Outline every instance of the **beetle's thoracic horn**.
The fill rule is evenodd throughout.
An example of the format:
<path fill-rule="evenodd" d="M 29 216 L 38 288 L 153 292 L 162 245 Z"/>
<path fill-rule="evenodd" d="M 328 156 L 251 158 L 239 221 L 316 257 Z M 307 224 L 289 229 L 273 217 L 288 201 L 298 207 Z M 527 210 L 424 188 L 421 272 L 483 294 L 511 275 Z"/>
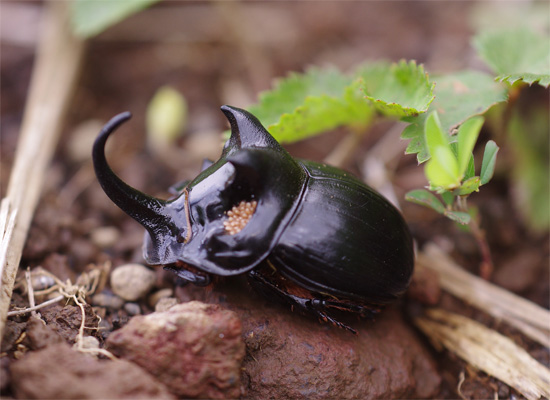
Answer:
<path fill-rule="evenodd" d="M 225 105 L 220 108 L 229 121 L 231 128 L 231 136 L 228 143 L 229 147 L 238 149 L 252 147 L 269 147 L 273 149 L 277 149 L 281 147 L 262 125 L 260 121 L 252 114 L 245 110 L 235 107 Z"/>
<path fill-rule="evenodd" d="M 153 238 L 159 234 L 176 231 L 175 225 L 167 211 L 166 205 L 166 201 L 149 196 L 131 187 L 125 183 L 112 171 L 107 162 L 105 155 L 105 145 L 109 135 L 117 129 L 122 124 L 131 118 L 131 112 L 124 112 L 112 118 L 102 129 L 94 144 L 92 156 L 95 172 L 99 182 L 108 197 L 120 208 L 130 216 L 145 227 Z"/>

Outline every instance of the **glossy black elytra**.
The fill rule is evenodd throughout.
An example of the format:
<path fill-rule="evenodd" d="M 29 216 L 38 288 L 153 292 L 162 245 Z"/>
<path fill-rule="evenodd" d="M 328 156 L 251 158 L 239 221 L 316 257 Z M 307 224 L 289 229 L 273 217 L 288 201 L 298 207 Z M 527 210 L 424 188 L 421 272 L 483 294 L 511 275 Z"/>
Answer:
<path fill-rule="evenodd" d="M 231 134 L 218 161 L 205 163 L 201 172 L 194 180 L 180 184 L 173 199 L 163 200 L 146 195 L 128 186 L 113 173 L 106 161 L 104 149 L 107 138 L 117 127 L 130 118 L 130 113 L 119 114 L 105 125 L 94 144 L 93 158 L 96 174 L 101 186 L 114 203 L 147 229 L 143 248 L 145 261 L 153 265 L 163 265 L 185 280 L 201 285 L 209 285 L 211 275 L 228 276 L 247 273 L 252 285 L 268 296 L 281 299 L 295 308 L 315 315 L 340 327 L 355 331 L 332 317 L 331 310 L 342 310 L 368 317 L 379 311 L 380 307 L 396 300 L 407 288 L 413 271 L 414 259 L 412 239 L 407 226 L 400 213 L 385 198 L 353 176 L 339 169 L 314 162 L 294 159 L 283 149 L 254 116 L 244 110 L 224 105 L 222 110 L 230 122 Z"/>

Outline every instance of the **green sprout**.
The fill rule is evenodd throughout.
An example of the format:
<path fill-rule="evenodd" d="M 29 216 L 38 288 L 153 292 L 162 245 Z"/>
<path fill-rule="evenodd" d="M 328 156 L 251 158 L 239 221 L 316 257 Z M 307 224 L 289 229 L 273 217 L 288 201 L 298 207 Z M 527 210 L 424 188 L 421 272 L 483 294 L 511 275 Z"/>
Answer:
<path fill-rule="evenodd" d="M 471 193 L 479 191 L 480 187 L 490 181 L 494 172 L 497 154 L 499 149 L 493 140 L 487 142 L 479 176 L 475 176 L 475 166 L 473 154 L 473 150 L 485 118 L 478 116 L 473 117 L 464 122 L 459 128 L 455 141 L 443 131 L 437 111 L 433 111 L 428 117 L 425 124 L 425 138 L 430 157 L 425 167 L 425 173 L 429 183 L 429 191 L 424 189 L 413 190 L 405 195 L 407 200 L 430 208 L 461 224 L 470 224 L 471 218 L 466 205 L 466 199 Z M 431 191 L 441 195 L 442 202 Z"/>

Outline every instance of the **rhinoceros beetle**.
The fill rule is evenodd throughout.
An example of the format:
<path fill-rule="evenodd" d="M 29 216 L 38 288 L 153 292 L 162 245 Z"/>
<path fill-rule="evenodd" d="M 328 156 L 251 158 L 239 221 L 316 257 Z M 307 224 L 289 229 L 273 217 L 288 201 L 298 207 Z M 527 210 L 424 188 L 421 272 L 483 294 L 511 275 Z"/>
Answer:
<path fill-rule="evenodd" d="M 145 227 L 144 258 L 150 265 L 162 265 L 185 280 L 198 285 L 209 285 L 212 276 L 227 276 L 247 274 L 250 283 L 264 294 L 282 300 L 298 310 L 315 315 L 340 327 L 356 332 L 329 314 L 336 310 L 354 313 L 364 317 L 372 317 L 384 305 L 395 301 L 407 288 L 413 271 L 414 259 L 412 239 L 407 226 L 399 211 L 378 193 L 348 173 L 328 165 L 292 158 L 251 113 L 238 108 L 223 105 L 222 110 L 231 125 L 231 134 L 217 162 L 205 161 L 202 170 L 196 178 L 177 187 L 173 199 L 163 200 L 146 195 L 127 185 L 113 173 L 106 160 L 104 148 L 110 134 L 132 116 L 128 112 L 117 115 L 104 126 L 93 147 L 93 159 L 96 175 L 104 191 L 116 205 Z"/>

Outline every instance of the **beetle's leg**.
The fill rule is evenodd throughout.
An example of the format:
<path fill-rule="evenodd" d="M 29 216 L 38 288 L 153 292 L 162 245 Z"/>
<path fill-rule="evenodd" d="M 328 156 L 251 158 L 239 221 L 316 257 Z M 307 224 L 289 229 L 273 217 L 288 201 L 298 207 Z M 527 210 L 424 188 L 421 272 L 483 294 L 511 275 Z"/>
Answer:
<path fill-rule="evenodd" d="M 207 274 L 197 274 L 193 272 L 183 268 L 179 268 L 171 265 L 165 265 L 163 269 L 174 273 L 180 278 L 187 282 L 191 282 L 197 286 L 208 286 L 211 282 L 211 276 Z"/>
<path fill-rule="evenodd" d="M 380 311 L 380 307 L 374 305 L 370 306 L 357 304 L 353 304 L 349 302 L 335 300 L 319 299 L 313 299 L 312 302 L 314 307 L 321 309 L 334 309 L 347 312 L 358 314 L 363 318 L 372 320 Z"/>
<path fill-rule="evenodd" d="M 324 322 L 328 322 L 340 328 L 345 329 L 357 335 L 357 331 L 341 322 L 338 321 L 325 312 L 322 308 L 324 308 L 324 300 L 320 300 L 312 298 L 303 297 L 289 293 L 288 291 L 281 288 L 275 283 L 259 272 L 253 270 L 248 273 L 249 279 L 253 287 L 254 287 L 263 294 L 275 295 L 285 303 L 289 304 L 293 310 L 297 310 L 300 312 L 314 315 Z"/>

